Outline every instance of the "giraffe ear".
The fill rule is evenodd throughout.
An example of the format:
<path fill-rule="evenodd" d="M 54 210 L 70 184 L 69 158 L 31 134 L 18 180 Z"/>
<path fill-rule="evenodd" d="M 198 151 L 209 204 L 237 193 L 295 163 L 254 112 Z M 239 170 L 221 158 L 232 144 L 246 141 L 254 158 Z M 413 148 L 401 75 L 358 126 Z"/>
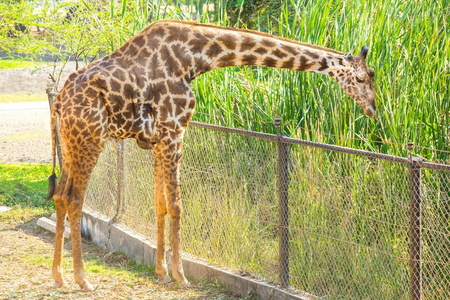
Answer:
<path fill-rule="evenodd" d="M 363 46 L 359 55 L 361 57 L 365 59 L 369 50 L 366 46 Z"/>

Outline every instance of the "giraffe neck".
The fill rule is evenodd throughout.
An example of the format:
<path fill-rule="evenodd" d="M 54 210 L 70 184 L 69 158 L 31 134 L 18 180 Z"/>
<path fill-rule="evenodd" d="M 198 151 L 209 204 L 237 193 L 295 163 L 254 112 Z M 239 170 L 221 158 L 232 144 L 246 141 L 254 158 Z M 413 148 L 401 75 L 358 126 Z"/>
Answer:
<path fill-rule="evenodd" d="M 168 43 L 169 48 L 173 50 L 173 55 L 180 61 L 180 65 L 189 64 L 184 68 L 189 70 L 191 79 L 211 70 L 231 66 L 251 65 L 271 67 L 326 74 L 334 77 L 336 72 L 343 67 L 342 61 L 343 53 L 330 49 L 285 39 L 258 32 L 239 29 L 226 28 L 217 26 L 176 21 L 162 21 L 155 24 L 157 28 L 151 34 L 159 33 L 162 37 L 161 44 Z"/>
<path fill-rule="evenodd" d="M 120 56 L 127 68 L 144 68 L 148 70 L 147 77 L 151 80 L 162 78 L 183 78 L 189 81 L 208 71 L 224 67 L 247 65 L 271 67 L 326 74 L 335 77 L 343 67 L 342 61 L 343 53 L 330 49 L 281 38 L 258 32 L 240 29 L 226 28 L 218 26 L 169 20 L 164 20 L 152 24 L 121 47 L 117 52 L 110 55 L 110 59 L 115 59 L 115 55 Z"/>
<path fill-rule="evenodd" d="M 254 32 L 227 30 L 221 30 L 211 39 L 208 38 L 208 44 L 201 53 L 204 60 L 209 63 L 201 69 L 197 69 L 195 73 L 200 73 L 214 69 L 231 66 L 238 66 L 247 65 L 271 67 L 324 74 L 334 76 L 338 70 L 343 68 L 342 58 L 344 54 L 330 49 L 300 43 Z"/>

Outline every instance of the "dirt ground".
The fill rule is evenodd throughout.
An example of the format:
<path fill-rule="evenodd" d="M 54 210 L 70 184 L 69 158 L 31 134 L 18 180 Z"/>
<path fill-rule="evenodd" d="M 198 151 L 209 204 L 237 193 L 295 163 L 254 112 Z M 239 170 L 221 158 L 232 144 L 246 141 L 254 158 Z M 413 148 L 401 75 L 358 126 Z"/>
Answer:
<path fill-rule="evenodd" d="M 53 253 L 54 235 L 36 226 L 36 219 L 10 217 L 18 212 L 1 212 L 0 224 L 0 299 L 238 299 L 228 295 L 224 289 L 214 284 L 205 282 L 194 282 L 190 288 L 181 288 L 174 282 L 164 285 L 156 284 L 156 275 L 152 272 L 137 275 L 126 268 L 129 262 L 123 255 L 110 253 L 106 250 L 90 242 L 83 241 L 83 253 L 86 264 L 99 266 L 98 271 L 91 267 L 87 273 L 88 278 L 95 288 L 94 292 L 82 292 L 73 280 L 73 272 L 71 261 L 70 241 L 66 240 L 64 258 L 64 276 L 68 286 L 64 288 L 54 289 L 51 274 L 51 265 Z"/>
<path fill-rule="evenodd" d="M 131 263 L 119 254 L 108 254 L 107 250 L 89 242 L 83 242 L 83 253 L 86 264 L 95 265 L 87 274 L 88 278 L 95 287 L 95 291 L 87 293 L 80 291 L 74 282 L 71 261 L 70 241 L 66 241 L 64 260 L 65 271 L 64 275 L 68 286 L 60 289 L 53 288 L 53 281 L 51 277 L 51 266 L 53 254 L 54 234 L 37 227 L 35 216 L 27 217 L 27 211 L 11 210 L 7 212 L 0 212 L 0 299 L 236 299 L 228 294 L 223 288 L 215 284 L 203 282 L 194 282 L 190 288 L 179 288 L 175 282 L 164 285 L 157 285 L 154 272 L 134 273 L 126 268 Z M 51 149 L 48 107 L 36 109 L 6 109 L 8 104 L 0 104 L 0 163 L 30 162 L 35 163 L 51 162 Z M 14 70 L 10 71 L 0 71 L 0 94 L 22 92 L 36 93 L 44 91 L 47 78 L 45 71 L 33 74 L 28 70 Z"/>

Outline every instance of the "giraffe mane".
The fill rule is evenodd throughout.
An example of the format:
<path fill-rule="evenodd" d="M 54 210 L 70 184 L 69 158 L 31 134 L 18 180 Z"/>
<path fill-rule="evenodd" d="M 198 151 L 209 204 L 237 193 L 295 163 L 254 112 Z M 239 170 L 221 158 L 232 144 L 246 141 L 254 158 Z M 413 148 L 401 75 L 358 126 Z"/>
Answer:
<path fill-rule="evenodd" d="M 187 21 L 169 19 L 161 20 L 152 24 L 159 23 L 178 23 L 189 24 L 201 27 L 215 28 L 220 29 L 226 29 L 232 31 L 240 32 L 244 32 L 261 36 L 268 37 L 273 39 L 292 43 L 296 44 L 310 48 L 324 51 L 332 53 L 339 55 L 344 55 L 344 53 L 336 50 L 325 47 L 302 42 L 286 38 L 273 35 L 269 33 L 252 30 L 234 27 L 225 27 L 213 24 L 209 24 L 199 23 L 195 21 Z"/>

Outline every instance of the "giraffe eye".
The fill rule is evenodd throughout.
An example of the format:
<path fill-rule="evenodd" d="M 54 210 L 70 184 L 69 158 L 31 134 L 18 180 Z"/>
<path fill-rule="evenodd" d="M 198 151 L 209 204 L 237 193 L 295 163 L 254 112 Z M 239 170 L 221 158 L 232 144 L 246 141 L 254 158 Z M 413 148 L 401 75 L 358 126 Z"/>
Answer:
<path fill-rule="evenodd" d="M 356 77 L 356 81 L 360 83 L 363 83 L 364 81 L 364 80 L 358 77 Z"/>

